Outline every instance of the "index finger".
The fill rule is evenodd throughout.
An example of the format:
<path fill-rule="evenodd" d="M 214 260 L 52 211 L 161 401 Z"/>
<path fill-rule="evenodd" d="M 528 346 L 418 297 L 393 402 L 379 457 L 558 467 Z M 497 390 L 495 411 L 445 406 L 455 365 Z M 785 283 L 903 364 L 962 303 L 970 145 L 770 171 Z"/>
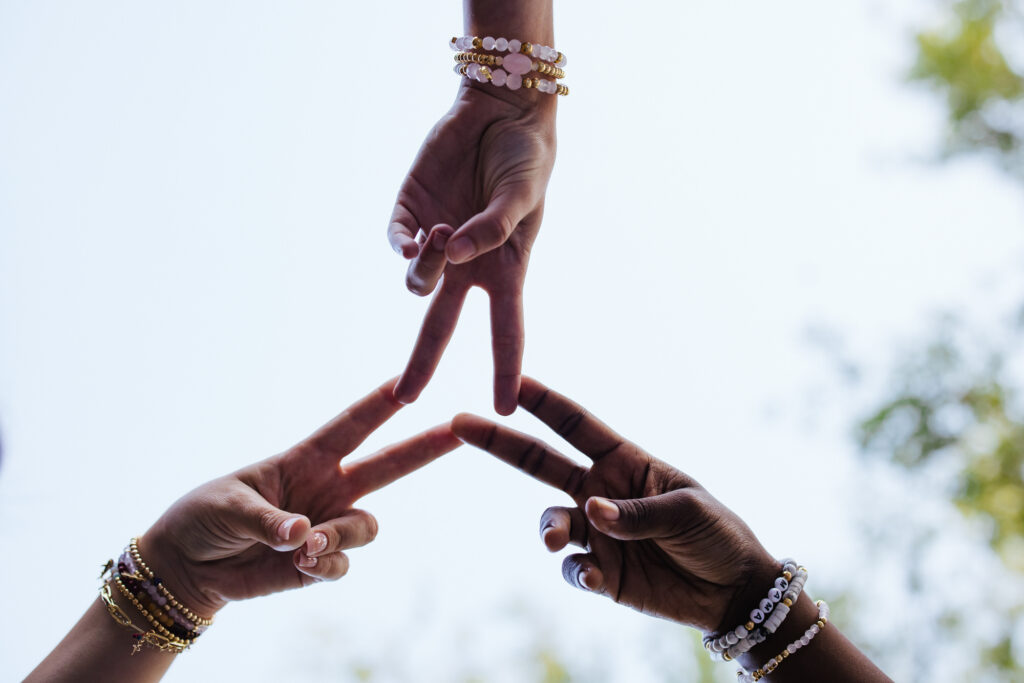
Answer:
<path fill-rule="evenodd" d="M 595 462 L 618 449 L 627 442 L 623 438 L 577 403 L 554 391 L 532 378 L 524 376 L 521 381 L 519 404 L 544 422 L 560 436 L 589 457 Z"/>
<path fill-rule="evenodd" d="M 389 446 L 376 453 L 342 468 L 342 472 L 355 493 L 353 500 L 373 492 L 422 467 L 441 456 L 459 447 L 463 444 L 452 432 L 450 423 L 446 423 L 433 428 L 404 441 Z"/>
<path fill-rule="evenodd" d="M 394 398 L 394 387 L 398 378 L 392 378 L 352 405 L 314 433 L 305 443 L 326 454 L 340 458 L 352 452 L 373 432 L 404 406 Z"/>
<path fill-rule="evenodd" d="M 486 451 L 544 483 L 562 490 L 574 498 L 581 492 L 588 470 L 536 438 L 497 424 L 477 416 L 463 413 L 456 416 L 452 422 L 452 430 L 456 436 L 465 442 Z"/>

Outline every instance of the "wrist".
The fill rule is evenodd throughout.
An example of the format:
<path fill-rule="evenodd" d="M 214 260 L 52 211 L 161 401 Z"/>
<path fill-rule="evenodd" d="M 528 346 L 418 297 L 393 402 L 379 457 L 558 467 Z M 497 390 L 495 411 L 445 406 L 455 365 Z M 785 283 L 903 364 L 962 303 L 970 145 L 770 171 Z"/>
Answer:
<path fill-rule="evenodd" d="M 783 564 L 765 552 L 760 552 L 748 560 L 735 589 L 722 608 L 721 617 L 712 633 L 723 634 L 741 624 L 747 623 L 752 608 L 757 606 L 773 585 L 781 570 Z"/>
<path fill-rule="evenodd" d="M 518 38 L 519 40 L 554 45 L 553 14 L 553 0 L 519 0 L 515 2 L 496 2 L 492 0 L 464 0 L 464 27 L 469 35 L 503 37 L 509 39 Z"/>
<path fill-rule="evenodd" d="M 176 547 L 170 535 L 163 532 L 158 523 L 138 539 L 138 551 L 153 572 L 175 598 L 193 612 L 203 617 L 211 618 L 228 602 L 211 591 L 204 590 L 196 568 L 191 566 Z"/>

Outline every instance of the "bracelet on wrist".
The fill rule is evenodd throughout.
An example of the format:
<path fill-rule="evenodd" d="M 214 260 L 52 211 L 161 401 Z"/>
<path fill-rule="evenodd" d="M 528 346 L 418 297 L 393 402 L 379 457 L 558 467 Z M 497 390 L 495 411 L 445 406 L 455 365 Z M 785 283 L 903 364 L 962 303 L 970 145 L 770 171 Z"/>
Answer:
<path fill-rule="evenodd" d="M 551 47 L 512 39 L 487 37 L 463 36 L 451 38 L 450 46 L 457 53 L 454 57 L 457 63 L 454 68 L 456 74 L 483 83 L 489 82 L 493 85 L 514 90 L 522 88 L 535 89 L 548 94 L 566 96 L 570 93 L 568 87 L 555 81 L 565 77 L 564 66 L 568 63 L 565 55 Z M 528 76 L 534 72 L 539 76 Z"/>
<path fill-rule="evenodd" d="M 177 600 L 143 560 L 137 546 L 137 539 L 133 538 L 117 561 L 108 560 L 100 576 L 101 580 L 109 573 L 111 578 L 100 586 L 100 597 L 110 615 L 117 623 L 134 631 L 132 636 L 135 641 L 131 654 L 138 652 L 145 645 L 167 652 L 177 654 L 189 648 L 195 641 L 212 623 L 212 618 L 202 618 Z M 114 598 L 113 587 L 125 598 L 146 621 L 147 627 L 139 627 Z"/>
<path fill-rule="evenodd" d="M 787 647 L 761 667 L 751 672 L 747 673 L 742 670 L 737 671 L 738 683 L 754 683 L 774 671 L 787 658 L 809 643 L 827 625 L 830 614 L 829 605 L 820 599 L 816 604 L 818 608 L 818 620 L 810 626 L 800 638 L 790 643 Z"/>

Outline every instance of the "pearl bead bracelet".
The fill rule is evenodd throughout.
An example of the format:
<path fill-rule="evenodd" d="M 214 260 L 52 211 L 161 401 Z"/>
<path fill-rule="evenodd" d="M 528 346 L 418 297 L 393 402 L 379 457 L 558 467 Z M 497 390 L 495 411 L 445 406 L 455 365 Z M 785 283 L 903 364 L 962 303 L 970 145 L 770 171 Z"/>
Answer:
<path fill-rule="evenodd" d="M 781 652 L 755 671 L 746 674 L 742 669 L 737 671 L 738 683 L 753 683 L 770 674 L 787 658 L 809 643 L 827 625 L 830 614 L 829 605 L 820 599 L 816 604 L 818 608 L 818 620 L 809 627 L 801 637 L 791 643 Z"/>
<path fill-rule="evenodd" d="M 521 54 L 515 54 L 504 57 L 500 55 L 491 55 L 468 52 L 459 52 L 454 57 L 455 61 L 463 63 L 475 63 L 490 67 L 503 67 L 510 74 L 524 75 L 532 70 L 542 75 L 560 79 L 565 78 L 565 71 L 559 68 L 540 61 L 533 61 Z"/>
<path fill-rule="evenodd" d="M 567 66 L 567 56 L 551 47 L 513 39 L 509 40 L 503 37 L 495 38 L 489 36 L 482 38 L 471 36 L 463 36 L 461 37 L 453 37 L 450 42 L 450 46 L 453 51 L 481 50 L 515 53 L 520 53 L 527 56 L 534 56 L 544 61 L 550 62 L 559 67 Z"/>
<path fill-rule="evenodd" d="M 454 70 L 456 74 L 481 82 L 490 82 L 494 85 L 500 87 L 504 86 L 511 90 L 517 90 L 521 88 L 533 88 L 545 93 L 565 96 L 569 95 L 569 88 L 554 81 L 538 78 L 529 77 L 525 78 L 518 74 L 511 74 L 500 68 L 492 70 L 487 66 L 474 63 L 467 64 L 456 64 Z"/>
<path fill-rule="evenodd" d="M 751 649 L 777 630 L 783 621 L 802 590 L 807 578 L 807 571 L 791 559 L 785 559 L 783 564 L 780 576 L 776 578 L 773 587 L 769 589 L 767 597 L 761 600 L 757 607 L 751 610 L 748 621 L 716 638 L 707 634 L 703 640 L 705 647 L 713 659 L 729 661 Z"/>

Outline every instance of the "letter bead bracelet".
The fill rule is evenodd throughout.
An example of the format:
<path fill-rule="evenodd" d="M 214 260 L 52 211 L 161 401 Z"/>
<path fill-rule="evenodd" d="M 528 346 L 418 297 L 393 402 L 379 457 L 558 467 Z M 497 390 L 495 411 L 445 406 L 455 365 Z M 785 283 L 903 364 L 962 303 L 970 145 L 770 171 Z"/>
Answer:
<path fill-rule="evenodd" d="M 706 635 L 703 640 L 704 645 L 713 659 L 729 661 L 748 651 L 774 633 L 783 622 L 802 591 L 807 578 L 807 570 L 791 559 L 785 559 L 780 574 L 775 580 L 766 597 L 750 612 L 748 621 L 718 637 Z"/>
<path fill-rule="evenodd" d="M 493 85 L 510 89 L 531 88 L 550 94 L 566 96 L 570 93 L 568 87 L 555 81 L 565 77 L 564 67 L 567 63 L 566 56 L 552 47 L 503 38 L 464 36 L 451 38 L 450 45 L 456 53 L 454 57 L 457 63 L 454 68 L 456 74 L 482 83 L 489 82 Z M 534 72 L 538 76 L 528 76 Z"/>

